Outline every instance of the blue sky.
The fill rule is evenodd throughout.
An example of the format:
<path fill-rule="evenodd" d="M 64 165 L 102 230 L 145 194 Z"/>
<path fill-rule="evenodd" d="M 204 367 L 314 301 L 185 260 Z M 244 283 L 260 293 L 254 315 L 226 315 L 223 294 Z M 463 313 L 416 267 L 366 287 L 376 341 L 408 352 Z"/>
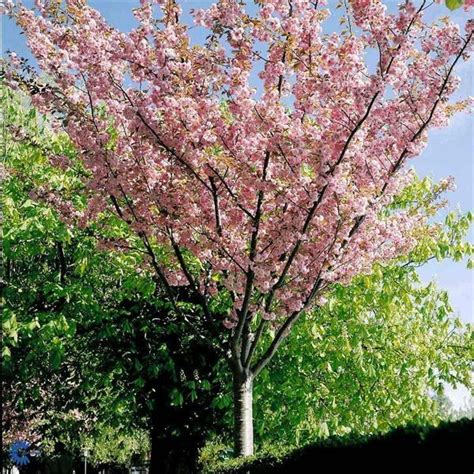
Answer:
<path fill-rule="evenodd" d="M 458 208 L 465 212 L 473 209 L 474 196 L 473 191 L 474 173 L 473 152 L 474 140 L 472 115 L 464 114 L 456 115 L 448 128 L 431 130 L 427 147 L 421 156 L 413 160 L 412 164 L 421 176 L 431 175 L 435 180 L 448 176 L 454 176 L 458 188 L 448 195 L 450 209 Z M 435 280 L 440 287 L 448 291 L 455 312 L 465 321 L 473 322 L 474 308 L 474 276 L 473 272 L 465 268 L 465 264 L 446 261 L 442 262 L 433 261 L 418 270 L 425 281 Z M 139 0 L 90 0 L 90 5 L 99 10 L 111 24 L 123 31 L 129 31 L 136 24 L 131 12 L 132 9 L 139 5 Z M 2 51 L 11 50 L 16 51 L 19 55 L 31 58 L 25 47 L 24 38 L 13 23 L 5 17 L 2 21 Z M 456 94 L 455 98 L 474 95 L 473 80 L 473 60 L 461 64 L 456 71 L 462 80 L 460 89 Z M 427 17 L 431 19 L 437 16 L 449 15 L 462 26 L 469 16 L 461 9 L 451 13 L 442 5 L 434 5 L 428 10 Z M 214 2 L 208 1 L 180 0 L 185 14 L 192 8 L 205 8 Z M 326 31 L 338 28 L 337 18 L 327 21 Z M 203 37 L 196 28 L 192 33 L 192 39 L 197 42 Z M 396 8 L 399 0 L 384 0 L 390 8 Z M 454 394 L 456 404 L 465 394 Z M 329 5 L 335 5 L 338 0 L 328 0 Z M 31 6 L 33 0 L 23 2 Z M 188 22 L 190 18 L 187 13 L 184 18 Z M 474 235 L 471 231 L 471 240 Z"/>

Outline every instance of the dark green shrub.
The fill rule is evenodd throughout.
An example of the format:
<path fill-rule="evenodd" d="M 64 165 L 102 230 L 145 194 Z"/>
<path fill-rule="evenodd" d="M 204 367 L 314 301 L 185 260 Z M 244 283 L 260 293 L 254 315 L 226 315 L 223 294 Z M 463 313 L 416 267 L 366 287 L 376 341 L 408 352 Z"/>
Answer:
<path fill-rule="evenodd" d="M 303 473 L 372 472 L 382 473 L 389 472 L 417 473 L 428 472 L 443 472 L 457 474 L 473 472 L 474 460 L 472 453 L 472 446 L 474 439 L 474 420 L 463 419 L 455 422 L 445 422 L 436 427 L 430 426 L 409 426 L 397 429 L 383 435 L 363 437 L 335 437 L 294 450 L 275 449 L 275 453 L 265 453 L 249 458 L 232 460 L 204 468 L 204 472 L 211 474 L 241 474 L 245 473 L 258 474 L 262 473 L 283 474 Z"/>

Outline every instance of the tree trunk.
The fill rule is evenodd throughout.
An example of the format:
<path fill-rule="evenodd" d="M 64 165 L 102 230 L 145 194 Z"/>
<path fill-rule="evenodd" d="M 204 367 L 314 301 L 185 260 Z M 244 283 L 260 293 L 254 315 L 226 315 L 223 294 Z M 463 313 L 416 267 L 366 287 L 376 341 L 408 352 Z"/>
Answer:
<path fill-rule="evenodd" d="M 234 373 L 233 383 L 234 407 L 234 452 L 235 456 L 251 456 L 253 453 L 253 415 L 252 411 L 253 391 L 252 376 L 248 374 Z"/>

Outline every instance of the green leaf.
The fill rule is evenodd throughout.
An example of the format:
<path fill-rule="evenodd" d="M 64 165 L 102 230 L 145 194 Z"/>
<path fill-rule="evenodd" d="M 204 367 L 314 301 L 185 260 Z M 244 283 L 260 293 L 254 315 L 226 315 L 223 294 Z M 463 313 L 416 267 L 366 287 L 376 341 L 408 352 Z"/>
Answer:
<path fill-rule="evenodd" d="M 171 395 L 171 400 L 172 404 L 176 406 L 180 406 L 183 404 L 184 400 L 183 394 L 178 390 L 176 388 L 172 390 Z"/>
<path fill-rule="evenodd" d="M 62 352 L 61 347 L 59 347 L 54 349 L 51 353 L 50 362 L 51 360 L 51 365 L 54 370 L 58 369 L 61 363 L 62 357 Z"/>
<path fill-rule="evenodd" d="M 11 355 L 11 352 L 9 347 L 5 345 L 2 348 L 2 358 L 5 359 L 10 359 Z"/>
<path fill-rule="evenodd" d="M 463 4 L 464 3 L 463 0 L 446 0 L 446 5 L 450 10 L 454 10 L 461 7 Z"/>

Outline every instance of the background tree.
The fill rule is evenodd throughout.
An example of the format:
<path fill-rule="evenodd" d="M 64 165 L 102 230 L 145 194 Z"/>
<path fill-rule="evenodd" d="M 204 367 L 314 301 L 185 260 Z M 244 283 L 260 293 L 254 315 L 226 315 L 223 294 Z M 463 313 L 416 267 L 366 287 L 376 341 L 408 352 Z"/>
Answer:
<path fill-rule="evenodd" d="M 106 220 L 85 228 L 66 226 L 51 206 L 34 200 L 35 192 L 45 186 L 56 186 L 74 193 L 79 203 L 84 196 L 78 177 L 82 172 L 80 166 L 64 170 L 59 162 L 49 163 L 50 154 L 59 154 L 74 161 L 75 152 L 66 136 L 52 133 L 46 120 L 25 104 L 25 99 L 2 87 L 0 100 L 4 126 L 0 144 L 3 151 L 5 175 L 2 185 L 3 234 L 2 249 L 4 310 L 2 315 L 3 342 L 2 347 L 2 408 L 9 417 L 2 417 L 2 432 L 7 443 L 20 435 L 39 443 L 45 453 L 52 453 L 58 441 L 67 447 L 69 454 L 79 456 L 84 445 L 91 446 L 91 462 L 106 462 L 115 456 L 117 461 L 125 461 L 135 451 L 147 455 L 147 444 L 138 447 L 144 432 L 152 433 L 152 467 L 161 472 L 177 472 L 181 469 L 195 470 L 199 448 L 217 419 L 210 402 L 221 385 L 214 379 L 215 361 L 207 346 L 169 316 L 169 306 L 163 301 L 149 271 L 136 272 L 136 266 L 143 258 L 143 251 L 117 222 Z M 97 249 L 97 236 L 107 236 L 120 234 L 128 248 L 127 254 Z M 193 303 L 183 291 L 180 305 L 192 316 Z M 124 444 L 118 457 L 119 443 L 105 443 L 113 435 Z"/>
<path fill-rule="evenodd" d="M 266 421 L 256 424 L 260 440 L 271 439 L 275 443 L 302 444 L 318 437 L 351 433 L 366 434 L 389 430 L 410 423 L 423 425 L 436 424 L 444 415 L 433 394 L 444 394 L 445 383 L 471 387 L 472 327 L 463 325 L 452 313 L 446 292 L 437 289 L 435 284 L 422 285 L 413 269 L 408 269 L 402 264 L 379 268 L 371 275 L 357 278 L 347 288 L 336 287 L 330 296 L 328 302 L 317 315 L 306 317 L 274 362 L 274 374 L 262 376 L 262 382 L 256 390 L 256 405 L 263 413 L 256 419 Z M 309 350 L 312 356 L 304 357 Z"/>
<path fill-rule="evenodd" d="M 350 282 L 352 276 L 369 271 L 375 261 L 388 261 L 409 251 L 424 217 L 416 212 L 381 212 L 406 185 L 405 161 L 421 153 L 430 127 L 446 125 L 450 116 L 467 104 L 450 105 L 447 100 L 458 85 L 453 73 L 456 64 L 472 50 L 472 20 L 463 35 L 448 21 L 428 26 L 422 19 L 429 2 L 405 2 L 395 14 L 388 13 L 381 0 L 352 0 L 350 4 L 351 28 L 339 34 L 323 35 L 320 27 L 330 12 L 317 2 L 259 2 L 253 15 L 238 1 L 222 0 L 208 10 L 195 12 L 196 23 L 207 28 L 209 35 L 205 45 L 192 45 L 186 25 L 179 20 L 181 9 L 174 1 L 145 2 L 134 12 L 140 25 L 128 34 L 115 30 L 81 0 L 69 0 L 63 12 L 59 4 L 37 2 L 39 15 L 21 5 L 7 4 L 7 11 L 22 29 L 47 82 L 38 82 L 13 54 L 6 78 L 11 85 L 28 89 L 40 110 L 57 116 L 56 126 L 65 129 L 87 171 L 83 181 L 90 195 L 87 209 L 76 210 L 72 196 L 63 191 L 54 197 L 65 218 L 88 222 L 110 213 L 133 230 L 148 253 L 148 262 L 173 306 L 174 315 L 211 344 L 230 365 L 234 381 L 235 453 L 245 455 L 253 453 L 252 388 L 255 377 L 265 368 L 297 320 L 317 303 L 331 285 Z M 200 303 L 201 317 L 190 320 L 177 304 L 176 286 L 186 285 Z M 228 313 L 225 319 L 211 310 L 214 296 L 228 293 Z M 366 61 L 367 53 L 379 54 L 374 72 Z M 160 6 L 161 20 L 153 19 L 153 2 Z M 256 94 L 252 73 L 258 71 L 260 92 Z M 211 341 L 226 333 L 221 345 Z"/>

